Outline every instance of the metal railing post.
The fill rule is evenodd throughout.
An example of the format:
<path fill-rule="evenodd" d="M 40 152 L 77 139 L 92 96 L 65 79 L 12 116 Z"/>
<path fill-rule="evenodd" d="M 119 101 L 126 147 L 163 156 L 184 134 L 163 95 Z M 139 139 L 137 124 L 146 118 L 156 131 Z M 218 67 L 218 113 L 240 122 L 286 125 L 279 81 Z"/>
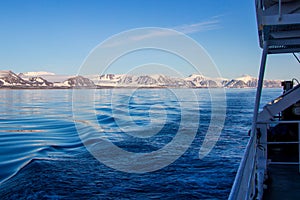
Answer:
<path fill-rule="evenodd" d="M 279 16 L 278 21 L 281 21 L 282 17 L 282 0 L 279 0 L 278 4 L 279 2 Z"/>
<path fill-rule="evenodd" d="M 265 41 L 263 46 L 263 50 L 261 62 L 259 76 L 258 82 L 256 95 L 254 112 L 253 117 L 251 132 L 251 135 L 254 136 L 255 136 L 256 132 L 256 127 L 257 119 L 260 103 L 261 95 L 262 91 L 263 83 L 264 76 L 266 63 L 268 51 L 268 45 L 267 41 Z"/>

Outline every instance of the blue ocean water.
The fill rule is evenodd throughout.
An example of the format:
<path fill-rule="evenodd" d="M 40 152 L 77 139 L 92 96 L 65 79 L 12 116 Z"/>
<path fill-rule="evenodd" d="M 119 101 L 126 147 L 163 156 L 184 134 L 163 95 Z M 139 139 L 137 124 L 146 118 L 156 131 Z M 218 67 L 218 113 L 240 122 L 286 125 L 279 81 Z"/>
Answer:
<path fill-rule="evenodd" d="M 211 110 L 212 106 L 209 89 L 197 89 L 193 91 L 198 101 L 189 101 L 190 97 L 186 93 L 186 98 L 178 99 L 169 89 L 140 89 L 135 91 L 128 89 L 102 90 L 76 90 L 83 96 L 76 103 L 74 108 L 74 92 L 70 90 L 0 90 L 0 199 L 175 199 L 227 199 L 241 158 L 248 138 L 247 133 L 250 128 L 254 103 L 255 89 L 226 89 L 226 113 L 224 126 L 216 144 L 205 158 L 199 159 L 199 151 L 211 121 Z M 97 144 L 97 134 L 101 131 L 101 136 L 124 150 L 135 153 L 146 153 L 159 150 L 171 142 L 178 132 L 184 130 L 188 133 L 189 127 L 194 127 L 198 123 L 195 137 L 183 155 L 169 165 L 153 172 L 141 173 L 128 173 L 111 168 L 100 162 L 87 150 L 83 143 L 92 146 Z M 281 94 L 281 89 L 263 89 L 262 105 Z M 76 127 L 85 126 L 85 133 L 79 137 Z M 186 90 L 177 88 L 176 92 L 185 95 Z M 212 89 L 216 93 L 222 93 L 217 89 Z M 96 122 L 89 116 L 95 116 Z M 151 131 L 156 133 L 147 136 Z M 186 102 L 183 108 L 181 102 Z M 108 154 L 112 160 L 115 158 Z"/>

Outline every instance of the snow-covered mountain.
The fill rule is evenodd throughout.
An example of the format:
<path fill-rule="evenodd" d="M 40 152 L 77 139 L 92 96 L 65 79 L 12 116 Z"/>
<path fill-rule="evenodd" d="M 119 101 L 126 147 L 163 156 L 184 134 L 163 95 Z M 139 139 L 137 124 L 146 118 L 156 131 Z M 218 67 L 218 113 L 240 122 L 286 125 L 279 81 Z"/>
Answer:
<path fill-rule="evenodd" d="M 30 85 L 29 81 L 27 81 L 21 78 L 16 74 L 9 70 L 2 70 L 4 71 L 0 71 L 0 85 L 3 86 L 17 86 L 26 85 L 30 86 Z"/>
<path fill-rule="evenodd" d="M 164 75 L 143 75 L 139 76 L 131 75 L 124 75 L 107 74 L 99 76 L 99 80 L 94 80 L 95 84 L 100 86 L 127 87 L 133 86 L 154 87 L 178 87 L 201 88 L 218 88 L 222 87 L 229 88 L 255 88 L 257 85 L 257 78 L 248 75 L 244 75 L 241 77 L 235 79 L 217 78 L 212 78 L 197 74 L 193 74 L 188 77 L 184 78 L 169 77 Z M 281 80 L 264 80 L 264 87 L 281 87 Z"/>
<path fill-rule="evenodd" d="M 30 82 L 32 86 L 45 86 L 52 87 L 53 85 L 53 83 L 48 81 L 45 79 L 41 77 L 31 77 L 30 79 L 29 77 L 29 82 Z"/>
<path fill-rule="evenodd" d="M 253 88 L 257 87 L 258 78 L 252 77 L 248 75 L 242 75 L 244 76 L 234 79 L 233 79 L 229 81 L 224 84 L 224 87 L 229 88 Z M 269 88 L 276 88 L 281 87 L 281 80 L 264 80 L 264 87 Z"/>
<path fill-rule="evenodd" d="M 124 75 L 106 74 L 105 75 L 101 75 L 97 81 L 93 81 L 98 85 L 102 86 L 123 87 L 187 87 L 186 82 L 184 79 L 177 78 L 165 76 L 165 75 L 158 74 L 154 75 L 132 75 L 128 74 Z"/>
<path fill-rule="evenodd" d="M 34 72 L 22 73 L 18 75 L 10 71 L 0 71 L 0 87 L 19 87 L 17 88 L 28 87 L 32 88 L 36 87 L 41 88 L 41 87 L 48 88 L 85 88 L 120 87 L 146 87 L 150 88 L 159 87 L 190 88 L 223 88 L 221 87 L 230 88 L 253 88 L 257 86 L 257 79 L 248 75 L 244 75 L 241 77 L 233 79 L 217 78 L 211 78 L 198 74 L 194 74 L 187 77 L 180 78 L 176 77 L 170 77 L 162 74 L 146 75 L 115 74 L 94 75 L 82 76 L 59 76 L 60 80 L 59 81 L 51 81 L 56 78 L 57 79 L 57 75 L 49 72 Z M 278 80 L 264 80 L 264 87 L 280 87 L 282 82 Z M 39 75 L 41 76 L 34 76 Z"/>
<path fill-rule="evenodd" d="M 50 82 L 57 83 L 63 82 L 64 81 L 71 77 L 72 76 L 66 75 L 58 75 L 54 73 L 50 72 L 40 71 L 38 72 L 26 72 L 18 74 L 18 76 L 25 80 L 29 80 L 31 78 L 36 77 L 40 77 Z"/>
<path fill-rule="evenodd" d="M 19 76 L 13 72 L 9 70 L 5 71 L 0 71 L 0 86 L 3 87 L 52 87 L 53 85 L 54 84 L 40 77 L 32 77 L 27 80 L 24 79 Z"/>
<path fill-rule="evenodd" d="M 69 87 L 74 87 L 78 88 L 85 87 L 95 87 L 95 85 L 93 81 L 89 79 L 82 76 L 74 76 L 76 77 L 72 77 L 63 82 L 63 84 Z"/>
<path fill-rule="evenodd" d="M 209 87 L 211 88 L 224 87 L 224 82 L 227 82 L 228 80 L 224 78 L 214 78 L 206 77 L 202 75 L 194 74 L 193 74 L 186 78 L 185 77 L 185 82 L 186 80 L 189 84 L 188 85 L 195 87 Z"/>

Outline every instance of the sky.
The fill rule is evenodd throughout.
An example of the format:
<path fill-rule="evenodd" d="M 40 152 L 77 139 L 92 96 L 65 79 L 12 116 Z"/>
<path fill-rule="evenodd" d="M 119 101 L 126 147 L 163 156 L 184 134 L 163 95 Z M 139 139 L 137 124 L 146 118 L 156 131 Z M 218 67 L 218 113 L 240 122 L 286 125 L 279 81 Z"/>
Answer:
<path fill-rule="evenodd" d="M 32 71 L 46 71 L 69 75 L 78 73 L 79 68 L 93 49 L 102 42 L 119 33 L 133 29 L 147 27 L 156 27 L 172 29 L 182 32 L 202 46 L 216 65 L 222 77 L 229 78 L 235 78 L 247 74 L 257 77 L 260 62 L 261 52 L 258 41 L 254 0 L 216 0 L 212 1 L 206 0 L 12 0 L 8 1 L 0 1 L 0 70 L 11 70 L 17 73 Z M 300 74 L 299 64 L 292 55 L 273 55 L 268 58 L 266 74 L 266 79 L 291 79 L 296 74 Z M 123 73 L 132 66 L 122 68 L 115 67 L 112 73 Z M 141 61 L 142 56 L 132 56 L 132 59 L 139 57 Z"/>

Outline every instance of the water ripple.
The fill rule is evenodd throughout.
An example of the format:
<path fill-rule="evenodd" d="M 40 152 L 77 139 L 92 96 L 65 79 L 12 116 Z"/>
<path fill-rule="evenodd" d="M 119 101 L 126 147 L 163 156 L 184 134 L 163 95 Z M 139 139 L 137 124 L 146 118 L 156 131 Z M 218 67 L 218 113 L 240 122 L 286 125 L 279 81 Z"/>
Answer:
<path fill-rule="evenodd" d="M 211 104 L 208 89 L 195 90 L 200 105 L 186 98 L 181 99 L 185 104 L 186 117 L 190 123 L 182 124 L 182 131 L 188 136 L 190 129 L 196 125 L 195 112 L 200 112 L 200 123 L 196 137 L 184 155 L 170 165 L 162 169 L 151 173 L 141 174 L 129 174 L 111 169 L 100 163 L 88 153 L 82 142 L 87 145 L 96 147 L 101 139 L 105 139 L 126 150 L 137 153 L 154 151 L 163 147 L 173 139 L 179 129 L 179 125 L 182 117 L 180 104 L 176 98 L 166 90 L 135 90 L 116 90 L 112 99 L 112 90 L 96 90 L 93 105 L 85 104 L 84 99 L 78 107 L 79 118 L 74 117 L 72 111 L 72 90 L 0 90 L 0 198 L 5 199 L 19 199 L 25 197 L 29 199 L 76 199 L 80 198 L 97 199 L 188 199 L 227 199 L 244 148 L 248 138 L 247 132 L 251 124 L 254 96 L 255 90 L 227 90 L 227 114 L 224 128 L 220 138 L 212 152 L 202 160 L 198 160 L 198 153 L 211 119 Z M 279 94 L 281 90 L 271 90 L 263 96 L 263 101 L 267 101 L 275 94 Z M 85 97 L 93 91 L 80 90 L 81 95 Z M 85 133 L 79 138 L 76 128 Z M 149 135 L 152 131 L 157 134 Z"/>

